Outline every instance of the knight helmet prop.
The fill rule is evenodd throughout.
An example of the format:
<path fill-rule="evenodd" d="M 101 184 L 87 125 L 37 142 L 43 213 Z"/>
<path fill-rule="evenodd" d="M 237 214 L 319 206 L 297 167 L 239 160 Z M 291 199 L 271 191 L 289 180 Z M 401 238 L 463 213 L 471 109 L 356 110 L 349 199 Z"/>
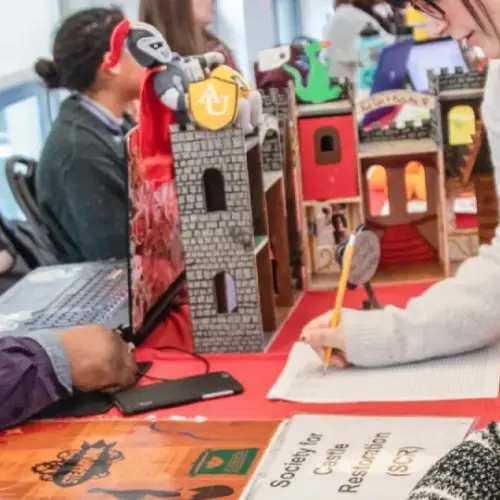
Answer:
<path fill-rule="evenodd" d="M 124 19 L 115 29 L 112 35 L 110 43 L 110 51 L 106 56 L 102 68 L 109 69 L 117 65 L 124 47 L 127 49 L 130 54 L 142 67 L 150 69 L 166 65 L 173 60 L 173 54 L 167 42 L 158 30 L 151 25 L 142 22 L 134 23 Z"/>
<path fill-rule="evenodd" d="M 157 75 L 166 69 L 174 57 L 170 48 L 164 38 L 156 28 L 145 23 L 131 23 L 125 19 L 115 27 L 110 40 L 110 50 L 106 55 L 102 64 L 102 69 L 111 69 L 118 66 L 125 49 L 138 64 L 146 69 L 141 91 L 139 107 L 139 125 L 138 129 L 139 145 L 139 156 L 147 178 L 159 178 L 159 171 L 164 182 L 168 182 L 173 179 L 173 161 L 170 132 L 170 127 L 175 121 L 174 112 L 163 104 L 154 89 L 154 80 Z"/>

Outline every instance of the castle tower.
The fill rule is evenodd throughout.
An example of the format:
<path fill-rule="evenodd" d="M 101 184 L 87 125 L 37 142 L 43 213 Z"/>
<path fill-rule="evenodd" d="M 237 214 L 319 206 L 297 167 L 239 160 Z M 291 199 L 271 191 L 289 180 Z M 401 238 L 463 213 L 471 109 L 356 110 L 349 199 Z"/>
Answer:
<path fill-rule="evenodd" d="M 268 132 L 262 147 L 263 165 L 265 171 L 282 171 L 285 152 L 285 131 L 290 114 L 289 91 L 276 89 L 261 90 L 263 105 L 263 110 L 264 114 L 277 117 L 278 121 L 279 136 L 273 129 Z"/>
<path fill-rule="evenodd" d="M 438 98 L 441 115 L 443 148 L 446 173 L 449 180 L 460 179 L 463 169 L 464 158 L 469 154 L 474 142 L 473 137 L 479 132 L 477 125 L 481 119 L 481 108 L 487 72 L 475 70 L 465 73 L 462 68 L 456 68 L 454 73 L 442 68 L 439 74 L 429 71 L 429 82 L 432 93 Z M 479 242 L 484 245 L 491 242 L 500 218 L 489 145 L 487 135 L 483 133 L 470 178 L 473 183 L 477 201 Z"/>
<path fill-rule="evenodd" d="M 467 147 L 475 133 L 474 123 L 481 119 L 481 109 L 486 72 L 474 70 L 466 73 L 459 67 L 453 72 L 442 68 L 439 74 L 429 71 L 429 88 L 439 102 L 439 107 L 441 115 L 442 137 L 445 166 L 447 177 L 452 178 L 459 176 L 463 158 L 467 151 Z M 485 138 L 477 159 L 477 167 L 481 173 L 488 173 L 491 169 L 489 146 Z"/>
<path fill-rule="evenodd" d="M 292 139 L 290 130 L 291 108 L 291 95 L 294 89 L 270 89 L 260 90 L 262 97 L 264 115 L 276 117 L 279 134 L 274 129 L 268 129 L 261 146 L 263 168 L 264 172 L 282 172 L 283 174 L 286 203 L 288 239 L 290 245 L 289 249 L 292 273 L 297 289 L 302 289 L 302 257 L 300 237 L 300 233 L 297 222 L 297 197 L 295 173 L 295 153 L 291 148 Z"/>
<path fill-rule="evenodd" d="M 245 142 L 241 128 L 234 127 L 217 132 L 201 130 L 190 124 L 183 131 L 176 125 L 172 125 L 171 132 L 174 156 L 179 209 L 185 256 L 194 345 L 197 352 L 258 352 L 264 349 L 264 338 L 261 315 L 254 243 L 254 229 Z"/>
<path fill-rule="evenodd" d="M 365 219 L 367 227 L 378 234 L 381 244 L 381 255 L 377 278 L 393 281 L 410 281 L 424 276 L 440 278 L 449 276 L 448 239 L 445 231 L 446 221 L 446 201 L 444 168 L 441 147 L 441 134 L 442 130 L 439 106 L 431 112 L 431 118 L 420 123 L 408 121 L 401 127 L 394 122 L 384 129 L 375 123 L 369 130 L 360 129 L 359 134 L 360 143 L 358 153 L 360 160 L 362 189 L 365 202 Z M 385 180 L 387 201 L 384 209 L 377 208 L 375 202 L 376 191 L 371 189 L 369 185 L 370 171 L 373 166 L 384 171 L 383 176 Z M 416 211 L 412 205 L 412 198 L 408 199 L 407 183 L 411 178 L 408 170 L 416 165 L 421 173 L 418 178 L 421 203 Z M 407 99 L 416 100 L 410 92 Z M 428 97 L 421 94 L 422 102 Z"/>

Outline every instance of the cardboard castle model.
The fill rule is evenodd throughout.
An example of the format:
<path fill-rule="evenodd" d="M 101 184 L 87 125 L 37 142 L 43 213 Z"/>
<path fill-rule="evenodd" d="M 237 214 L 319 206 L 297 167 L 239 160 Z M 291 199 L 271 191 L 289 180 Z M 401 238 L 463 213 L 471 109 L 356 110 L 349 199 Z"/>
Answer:
<path fill-rule="evenodd" d="M 498 202 L 496 194 L 489 146 L 481 119 L 481 106 L 486 76 L 488 68 L 483 71 L 473 71 L 465 74 L 460 67 L 453 74 L 446 70 L 441 70 L 440 74 L 429 73 L 430 86 L 434 94 L 439 97 L 439 105 L 441 112 L 442 131 L 447 179 L 449 191 L 453 191 L 457 183 L 463 187 L 470 186 L 475 194 L 477 202 L 478 225 L 476 238 L 480 244 L 490 243 L 498 223 Z M 463 232 L 461 238 L 470 239 L 474 237 Z M 473 248 L 473 253 L 478 247 L 474 245 L 467 245 Z"/>
<path fill-rule="evenodd" d="M 294 303 L 292 284 L 290 250 L 288 240 L 281 137 L 284 130 L 278 126 L 278 109 L 274 108 L 274 117 L 267 115 L 257 135 L 246 139 L 239 125 L 233 125 L 218 131 L 203 130 L 193 124 L 182 127 L 173 124 L 171 130 L 179 208 L 195 351 L 200 352 L 262 352 L 280 323 L 280 308 L 290 308 Z"/>
<path fill-rule="evenodd" d="M 481 125 L 479 112 L 485 77 L 484 73 L 473 71 L 468 73 L 443 71 L 438 75 L 431 75 L 430 95 L 402 90 L 377 94 L 356 104 L 351 84 L 345 81 L 341 99 L 319 104 L 299 104 L 299 99 L 292 103 L 297 141 L 300 185 L 301 227 L 308 289 L 328 289 L 336 286 L 340 270 L 335 261 L 335 243 L 331 237 L 324 237 L 328 219 L 335 210 L 345 214 L 349 231 L 353 231 L 360 222 L 380 236 L 381 256 L 375 282 L 416 281 L 450 276 L 451 270 L 449 243 L 449 186 L 458 179 L 462 186 L 471 178 L 475 183 L 478 208 L 480 241 L 489 241 L 498 219 L 489 150 Z M 372 109 L 407 103 L 430 109 L 430 119 L 419 122 L 407 121 L 402 127 L 392 123 L 385 127 L 374 125 L 368 129 L 357 126 L 359 117 Z M 461 138 L 452 137 L 453 113 L 470 110 L 473 129 L 466 129 Z M 384 181 L 380 193 L 374 192 L 372 175 L 375 170 Z"/>

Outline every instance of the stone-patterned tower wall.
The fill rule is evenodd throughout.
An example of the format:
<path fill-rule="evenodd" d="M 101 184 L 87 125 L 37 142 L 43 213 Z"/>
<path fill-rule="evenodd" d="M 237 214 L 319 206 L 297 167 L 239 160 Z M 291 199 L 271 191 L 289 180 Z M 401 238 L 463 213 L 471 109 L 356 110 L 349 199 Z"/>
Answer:
<path fill-rule="evenodd" d="M 435 140 L 438 145 L 443 145 L 443 137 L 442 114 L 441 107 L 439 99 L 436 96 L 435 105 L 431 111 L 430 116 L 431 138 Z"/>
<path fill-rule="evenodd" d="M 195 350 L 199 352 L 258 352 L 263 350 L 263 336 L 253 238 L 253 228 L 248 173 L 242 128 L 233 127 L 217 132 L 199 130 L 190 124 L 183 132 L 178 125 L 172 125 L 171 131 L 179 209 L 181 222 Z M 208 169 L 217 169 L 223 176 L 227 210 L 207 212 L 204 183 L 204 175 Z M 236 288 L 237 312 L 224 314 L 218 313 L 214 277 L 221 272 L 227 273 L 233 278 Z M 245 246 L 235 238 L 235 234 L 246 235 L 251 244 Z"/>
<path fill-rule="evenodd" d="M 285 150 L 285 128 L 290 116 L 288 89 L 281 90 L 273 89 L 260 90 L 263 101 L 263 113 L 274 116 L 278 119 L 279 127 L 279 136 L 273 131 L 269 131 L 262 146 L 263 167 L 265 171 L 278 171 L 283 169 Z"/>

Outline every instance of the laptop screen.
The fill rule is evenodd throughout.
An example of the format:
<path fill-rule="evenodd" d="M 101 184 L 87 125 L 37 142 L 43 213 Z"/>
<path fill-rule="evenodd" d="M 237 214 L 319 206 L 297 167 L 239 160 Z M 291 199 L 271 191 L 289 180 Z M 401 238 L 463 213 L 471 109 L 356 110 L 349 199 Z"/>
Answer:
<path fill-rule="evenodd" d="M 175 182 L 166 183 L 153 190 L 145 178 L 138 156 L 138 131 L 136 127 L 129 135 L 127 139 L 129 177 L 128 175 L 129 193 L 129 262 L 130 284 L 130 305 L 132 334 L 137 335 L 143 325 L 146 315 L 167 296 L 171 295 L 172 287 L 177 284 L 179 277 L 184 273 L 184 260 Z"/>
<path fill-rule="evenodd" d="M 397 90 L 405 88 L 407 77 L 407 64 L 410 51 L 413 45 L 413 39 L 407 39 L 387 47 L 382 51 L 374 78 L 374 82 L 371 91 L 371 95 L 381 92 L 391 90 Z M 392 112 L 393 107 L 384 107 L 366 114 L 363 120 L 363 125 L 366 126 L 378 120 Z"/>
<path fill-rule="evenodd" d="M 446 67 L 450 72 L 454 72 L 457 67 L 462 68 L 466 73 L 468 70 L 468 66 L 459 43 L 459 42 L 450 38 L 444 38 L 415 44 L 410 53 L 408 61 L 408 70 L 409 78 L 416 91 L 421 92 L 426 92 L 429 90 L 428 79 L 428 71 L 433 70 L 437 73 Z"/>

